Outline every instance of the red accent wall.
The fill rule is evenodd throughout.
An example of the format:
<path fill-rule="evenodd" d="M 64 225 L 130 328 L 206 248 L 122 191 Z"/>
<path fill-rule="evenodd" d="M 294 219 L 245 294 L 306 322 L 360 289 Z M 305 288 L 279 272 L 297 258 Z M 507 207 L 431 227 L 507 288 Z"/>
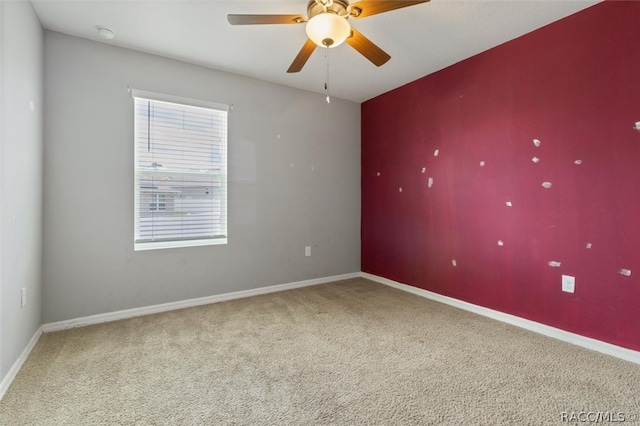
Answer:
<path fill-rule="evenodd" d="M 640 121 L 640 2 L 604 2 L 364 103 L 362 107 L 362 271 L 635 350 L 640 350 L 640 133 L 633 124 Z M 561 292 L 561 274 L 576 276 L 576 288 L 573 294 Z M 631 271 L 630 277 L 619 273 L 623 268 Z M 551 261 L 561 262 L 559 267 L 548 266 Z M 543 181 L 553 185 L 544 189 Z"/>

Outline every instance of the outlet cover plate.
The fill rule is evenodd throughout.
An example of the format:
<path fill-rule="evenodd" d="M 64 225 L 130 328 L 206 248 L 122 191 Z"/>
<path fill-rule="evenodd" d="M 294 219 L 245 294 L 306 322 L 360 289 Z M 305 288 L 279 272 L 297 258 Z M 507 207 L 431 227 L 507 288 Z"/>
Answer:
<path fill-rule="evenodd" d="M 575 291 L 575 277 L 566 275 L 562 275 L 562 290 L 563 292 L 574 293 Z"/>

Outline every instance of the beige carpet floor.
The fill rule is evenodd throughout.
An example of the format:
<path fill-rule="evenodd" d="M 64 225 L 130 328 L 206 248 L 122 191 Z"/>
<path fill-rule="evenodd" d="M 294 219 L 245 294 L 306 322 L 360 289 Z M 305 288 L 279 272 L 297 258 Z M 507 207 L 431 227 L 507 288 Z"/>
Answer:
<path fill-rule="evenodd" d="M 640 366 L 523 330 L 362 279 L 355 279 L 53 333 L 44 334 L 0 403 L 0 425 L 400 425 L 455 424 L 476 425 L 563 424 L 563 419 L 586 418 L 589 412 L 628 417 L 640 414 Z"/>

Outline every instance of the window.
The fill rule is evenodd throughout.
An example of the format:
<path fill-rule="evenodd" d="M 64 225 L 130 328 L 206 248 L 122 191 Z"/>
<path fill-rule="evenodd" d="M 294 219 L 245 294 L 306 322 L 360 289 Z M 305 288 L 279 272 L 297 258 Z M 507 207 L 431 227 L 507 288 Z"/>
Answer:
<path fill-rule="evenodd" d="M 134 90 L 135 116 L 135 200 L 134 204 L 135 226 L 135 250 L 218 244 L 226 244 L 227 237 L 227 106 Z"/>
<path fill-rule="evenodd" d="M 152 211 L 165 211 L 166 209 L 166 194 L 154 193 L 150 193 L 150 198 L 151 198 L 149 206 L 149 210 Z"/>

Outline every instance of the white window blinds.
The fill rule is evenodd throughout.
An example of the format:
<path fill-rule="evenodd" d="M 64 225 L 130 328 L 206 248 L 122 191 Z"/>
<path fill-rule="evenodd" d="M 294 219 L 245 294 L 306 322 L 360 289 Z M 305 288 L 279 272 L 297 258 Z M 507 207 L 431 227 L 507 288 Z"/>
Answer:
<path fill-rule="evenodd" d="M 135 119 L 135 250 L 226 243 L 227 227 L 227 110 L 225 106 L 138 91 L 134 91 Z"/>

